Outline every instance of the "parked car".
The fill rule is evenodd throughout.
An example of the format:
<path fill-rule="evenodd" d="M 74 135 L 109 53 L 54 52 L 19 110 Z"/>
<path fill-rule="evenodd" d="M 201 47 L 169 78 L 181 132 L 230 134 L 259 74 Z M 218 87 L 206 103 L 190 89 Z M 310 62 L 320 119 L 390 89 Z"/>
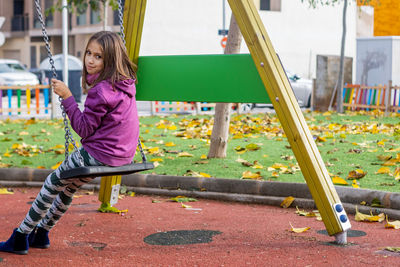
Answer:
<path fill-rule="evenodd" d="M 22 63 L 16 60 L 8 59 L 0 59 L 0 85 L 34 85 L 39 84 L 38 77 L 34 74 L 28 71 Z"/>
<path fill-rule="evenodd" d="M 300 107 L 307 107 L 307 108 L 311 106 L 311 98 L 313 86 L 312 80 L 308 79 L 302 78 L 296 74 L 291 73 L 290 71 L 286 71 L 286 73 L 296 98 Z M 256 103 L 258 104 L 252 103 L 254 104 L 248 104 L 242 105 L 243 112 L 252 109 L 256 107 L 273 107 L 272 104 L 262 104 Z"/>

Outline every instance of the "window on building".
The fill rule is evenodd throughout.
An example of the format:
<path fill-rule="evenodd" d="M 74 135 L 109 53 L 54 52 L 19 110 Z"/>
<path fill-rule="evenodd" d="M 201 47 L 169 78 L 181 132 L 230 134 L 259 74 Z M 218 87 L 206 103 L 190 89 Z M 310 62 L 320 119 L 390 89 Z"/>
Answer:
<path fill-rule="evenodd" d="M 119 10 L 117 9 L 118 10 L 114 10 L 113 15 L 113 24 L 115 25 L 119 25 Z M 120 1 L 122 2 L 121 4 L 124 10 L 125 0 Z"/>
<path fill-rule="evenodd" d="M 260 0 L 260 10 L 263 11 L 281 11 L 281 0 Z"/>
<path fill-rule="evenodd" d="M 30 49 L 30 56 L 31 60 L 30 65 L 31 68 L 37 68 L 37 59 L 36 50 L 36 46 L 31 46 Z"/>
<path fill-rule="evenodd" d="M 101 19 L 100 17 L 100 13 L 99 9 L 98 11 L 91 10 L 90 13 L 90 24 L 95 24 L 100 23 Z"/>
<path fill-rule="evenodd" d="M 86 12 L 82 14 L 76 16 L 76 21 L 77 25 L 84 25 L 86 24 L 86 20 L 87 16 L 86 17 Z"/>
<path fill-rule="evenodd" d="M 54 25 L 54 18 L 53 13 L 49 13 L 46 17 L 46 26 L 51 27 L 55 26 Z M 53 6 L 54 4 L 54 0 L 45 0 L 45 10 L 47 10 Z"/>

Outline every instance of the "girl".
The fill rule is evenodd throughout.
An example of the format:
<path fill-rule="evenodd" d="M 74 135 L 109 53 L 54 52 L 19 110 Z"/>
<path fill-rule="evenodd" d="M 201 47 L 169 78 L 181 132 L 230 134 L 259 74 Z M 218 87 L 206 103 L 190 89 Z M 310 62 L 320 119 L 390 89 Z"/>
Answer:
<path fill-rule="evenodd" d="M 67 169 L 79 167 L 79 153 L 83 159 L 85 166 L 97 166 L 102 165 L 119 166 L 131 163 L 136 150 L 139 132 L 139 126 L 135 96 L 135 72 L 136 66 L 130 61 L 121 38 L 117 34 L 107 31 L 95 33 L 88 41 L 84 57 L 82 84 L 83 89 L 88 92 L 83 113 L 80 111 L 68 87 L 62 82 L 56 79 L 52 79 L 53 91 L 63 99 L 62 104 L 71 122 L 71 126 L 81 138 L 82 147 L 73 153 L 52 173 L 46 179 L 44 184 L 26 216 L 19 227 L 15 229 L 8 241 L 0 243 L 0 251 L 22 254 L 27 254 L 29 246 L 40 248 L 48 248 L 50 244 L 48 234 L 51 229 L 70 206 L 74 193 L 84 184 L 89 182 L 94 178 L 80 178 L 65 180 L 60 180 L 60 172 Z"/>

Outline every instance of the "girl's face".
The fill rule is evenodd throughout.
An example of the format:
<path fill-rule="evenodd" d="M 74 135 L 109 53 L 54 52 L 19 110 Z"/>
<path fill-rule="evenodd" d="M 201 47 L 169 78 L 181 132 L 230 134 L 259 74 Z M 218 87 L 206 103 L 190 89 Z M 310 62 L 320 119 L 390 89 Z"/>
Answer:
<path fill-rule="evenodd" d="M 104 70 L 103 52 L 101 47 L 97 41 L 91 41 L 88 45 L 87 49 L 85 53 L 85 60 L 84 58 L 86 70 L 88 74 L 96 74 Z"/>

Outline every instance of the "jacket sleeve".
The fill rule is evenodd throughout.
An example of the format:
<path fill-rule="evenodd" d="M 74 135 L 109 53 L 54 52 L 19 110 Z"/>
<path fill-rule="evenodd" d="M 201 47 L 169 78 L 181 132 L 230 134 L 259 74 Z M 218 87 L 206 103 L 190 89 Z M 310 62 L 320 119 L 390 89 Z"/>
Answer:
<path fill-rule="evenodd" d="M 73 96 L 70 97 L 62 101 L 62 103 L 69 118 L 73 129 L 81 138 L 86 138 L 92 135 L 97 129 L 100 125 L 102 119 L 107 112 L 107 103 L 101 94 L 97 90 L 93 90 L 93 87 L 89 92 L 85 104 L 84 110 L 85 111 L 81 112 Z"/>

